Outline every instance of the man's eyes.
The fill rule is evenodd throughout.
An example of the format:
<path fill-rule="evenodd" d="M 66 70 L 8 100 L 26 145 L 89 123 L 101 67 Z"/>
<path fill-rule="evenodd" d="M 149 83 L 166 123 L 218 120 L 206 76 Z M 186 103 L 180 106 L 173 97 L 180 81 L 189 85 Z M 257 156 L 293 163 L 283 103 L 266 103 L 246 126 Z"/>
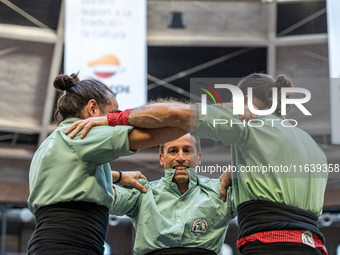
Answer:
<path fill-rule="evenodd" d="M 168 153 L 176 153 L 179 151 L 177 150 L 172 149 L 174 150 L 169 150 Z M 184 149 L 183 152 L 186 153 L 190 153 L 190 149 Z"/>

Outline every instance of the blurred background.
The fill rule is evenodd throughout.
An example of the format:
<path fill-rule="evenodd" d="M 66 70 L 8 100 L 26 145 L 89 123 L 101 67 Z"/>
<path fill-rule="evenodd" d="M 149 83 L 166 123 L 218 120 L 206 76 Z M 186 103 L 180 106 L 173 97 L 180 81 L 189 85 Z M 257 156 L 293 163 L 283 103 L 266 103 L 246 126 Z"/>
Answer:
<path fill-rule="evenodd" d="M 312 100 L 305 105 L 314 117 L 308 118 L 297 109 L 293 108 L 287 117 L 298 120 L 298 126 L 310 134 L 319 144 L 325 152 L 330 164 L 340 164 L 340 145 L 331 144 L 331 128 L 329 72 L 329 61 L 326 0 L 243 0 L 235 1 L 185 0 L 181 1 L 159 0 L 146 0 L 146 58 L 145 89 L 148 100 L 171 97 L 186 100 L 190 100 L 190 78 L 240 78 L 255 72 L 264 72 L 274 76 L 283 74 L 292 79 L 297 87 L 307 88 L 312 93 Z M 53 117 L 58 95 L 52 85 L 55 76 L 64 72 L 65 13 L 64 2 L 60 0 L 0 0 L 0 186 L 1 254 L 25 254 L 28 240 L 34 229 L 34 218 L 27 209 L 26 202 L 29 194 L 28 177 L 30 162 L 37 147 L 56 128 Z M 326 247 L 330 255 L 340 253 L 340 178 L 330 178 L 327 185 L 324 206 L 324 213 L 319 220 L 319 225 L 326 238 Z M 111 163 L 111 168 L 127 171 L 140 170 L 150 181 L 163 177 L 163 169 L 158 162 L 158 147 L 142 150 L 134 156 L 121 158 Z M 134 233 L 130 220 L 111 216 L 107 241 L 107 254 L 132 254 Z M 203 149 L 202 161 L 203 165 L 231 165 L 230 148 L 218 142 L 202 140 Z M 239 254 L 235 246 L 237 235 L 237 223 L 231 222 L 222 254 Z M 205 174 L 211 178 L 217 178 L 219 173 Z M 92 2 L 96 0 L 82 0 Z"/>

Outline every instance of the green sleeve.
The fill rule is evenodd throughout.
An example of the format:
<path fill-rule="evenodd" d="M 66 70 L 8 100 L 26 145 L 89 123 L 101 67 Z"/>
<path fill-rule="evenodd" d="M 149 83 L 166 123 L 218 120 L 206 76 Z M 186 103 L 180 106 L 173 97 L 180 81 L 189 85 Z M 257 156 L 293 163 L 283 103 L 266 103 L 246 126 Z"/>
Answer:
<path fill-rule="evenodd" d="M 213 140 L 218 140 L 222 141 L 226 145 L 238 143 L 242 142 L 247 134 L 246 125 L 240 124 L 244 122 L 239 120 L 239 116 L 232 114 L 232 109 L 225 106 L 211 105 L 207 105 L 207 114 L 203 115 L 201 112 L 201 105 L 199 102 L 197 105 L 198 110 L 198 114 L 199 120 L 197 128 L 193 135 L 203 138 L 209 138 Z M 226 123 L 224 124 L 216 124 L 219 123 Z M 214 119 L 216 123 L 214 125 Z"/>
<path fill-rule="evenodd" d="M 136 189 L 132 187 L 123 187 L 116 185 L 114 185 L 115 190 L 116 194 L 116 198 L 114 204 L 111 208 L 109 213 L 113 215 L 119 215 L 117 216 L 125 215 L 130 216 L 128 217 L 135 218 L 136 217 L 138 213 L 139 203 L 139 198 L 141 194 L 141 192 Z"/>
<path fill-rule="evenodd" d="M 136 151 L 130 151 L 129 146 L 128 133 L 134 128 L 131 126 L 118 126 L 114 127 L 104 126 L 99 126 L 91 129 L 82 140 L 79 133 L 74 139 L 67 137 L 65 139 L 70 145 L 78 156 L 80 160 L 92 164 L 103 164 L 115 160 L 121 156 L 125 156 L 130 155 L 136 153 Z"/>
<path fill-rule="evenodd" d="M 228 187 L 227 194 L 227 198 L 225 202 L 228 204 L 228 212 L 227 216 L 229 221 L 230 221 L 236 217 L 237 216 L 237 212 L 236 207 L 234 196 L 234 192 L 232 188 L 233 187 Z"/>
<path fill-rule="evenodd" d="M 213 199 L 215 201 L 219 204 L 219 207 L 221 211 L 225 218 L 224 221 L 229 222 L 237 216 L 236 206 L 235 203 L 234 196 L 234 192 L 232 186 L 227 187 L 227 196 L 225 201 L 223 201 L 220 194 L 221 188 L 221 182 L 217 179 L 199 178 L 198 181 L 199 179 L 200 186 L 204 188 L 209 194 Z"/>

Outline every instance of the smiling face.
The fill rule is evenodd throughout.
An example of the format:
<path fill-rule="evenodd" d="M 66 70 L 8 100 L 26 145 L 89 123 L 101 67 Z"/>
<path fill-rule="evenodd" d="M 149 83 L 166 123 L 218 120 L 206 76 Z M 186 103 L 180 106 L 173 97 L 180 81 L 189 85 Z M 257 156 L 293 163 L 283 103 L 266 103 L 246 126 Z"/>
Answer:
<path fill-rule="evenodd" d="M 190 167 L 195 167 L 201 163 L 201 154 L 197 152 L 196 143 L 196 139 L 190 136 L 190 134 L 186 134 L 178 139 L 164 144 L 163 154 L 160 154 L 160 164 L 164 165 L 164 169 L 176 169 L 175 176 L 174 174 L 173 180 L 177 185 L 182 184 L 188 184 L 189 180 L 189 177 L 186 169 Z"/>

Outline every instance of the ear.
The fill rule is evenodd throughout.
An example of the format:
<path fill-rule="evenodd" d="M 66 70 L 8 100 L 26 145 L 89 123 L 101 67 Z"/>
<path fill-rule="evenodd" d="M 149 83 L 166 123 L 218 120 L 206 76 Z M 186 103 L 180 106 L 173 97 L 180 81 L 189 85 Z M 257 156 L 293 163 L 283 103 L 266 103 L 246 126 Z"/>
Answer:
<path fill-rule="evenodd" d="M 99 110 L 99 108 L 97 103 L 96 100 L 92 99 L 88 102 L 87 106 L 88 112 L 91 117 L 93 117 L 97 110 L 98 112 Z"/>
<path fill-rule="evenodd" d="M 163 167 L 164 163 L 164 159 L 162 154 L 160 152 L 159 157 L 160 161 L 160 165 L 162 165 Z"/>
<path fill-rule="evenodd" d="M 198 165 L 202 164 L 201 163 L 201 153 L 199 153 L 198 158 Z"/>

